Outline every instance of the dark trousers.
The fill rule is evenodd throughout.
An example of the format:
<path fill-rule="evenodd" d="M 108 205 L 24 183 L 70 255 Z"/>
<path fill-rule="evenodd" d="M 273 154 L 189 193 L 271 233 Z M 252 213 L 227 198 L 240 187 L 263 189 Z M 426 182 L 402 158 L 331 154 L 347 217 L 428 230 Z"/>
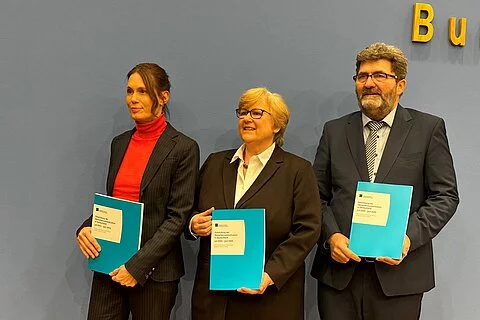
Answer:
<path fill-rule="evenodd" d="M 127 320 L 131 312 L 133 320 L 168 320 L 176 298 L 179 280 L 164 282 L 156 282 L 152 280 L 147 281 L 143 287 L 138 284 L 132 288 L 123 286 L 111 280 L 111 276 L 95 272 L 93 279 L 88 314 L 88 320 Z"/>
<path fill-rule="evenodd" d="M 318 307 L 321 320 L 418 320 L 420 316 L 421 306 L 421 301 L 424 294 L 418 294 L 388 297 L 383 293 L 377 276 L 375 270 L 374 263 L 362 262 L 356 267 L 352 280 L 344 290 L 337 290 L 318 282 Z"/>

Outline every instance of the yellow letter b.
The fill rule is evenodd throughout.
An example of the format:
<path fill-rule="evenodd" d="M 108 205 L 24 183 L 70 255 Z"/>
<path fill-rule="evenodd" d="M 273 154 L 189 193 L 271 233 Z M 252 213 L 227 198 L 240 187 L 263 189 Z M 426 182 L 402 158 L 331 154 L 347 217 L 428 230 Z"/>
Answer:
<path fill-rule="evenodd" d="M 422 3 L 415 3 L 414 8 L 414 12 L 412 34 L 412 42 L 427 42 L 431 40 L 434 32 L 434 28 L 432 23 L 434 16 L 434 12 L 433 8 L 430 4 Z M 424 34 L 420 34 L 420 28 L 422 27 L 426 28 L 427 32 Z M 426 12 L 426 17 L 422 19 L 421 14 L 422 12 Z"/>

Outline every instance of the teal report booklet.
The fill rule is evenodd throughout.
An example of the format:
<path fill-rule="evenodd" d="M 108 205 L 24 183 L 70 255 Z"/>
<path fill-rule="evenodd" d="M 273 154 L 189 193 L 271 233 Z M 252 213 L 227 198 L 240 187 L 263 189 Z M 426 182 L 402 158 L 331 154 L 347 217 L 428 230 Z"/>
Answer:
<path fill-rule="evenodd" d="M 236 290 L 242 287 L 253 289 L 259 289 L 264 269 L 265 257 L 265 209 L 225 209 L 223 210 L 213 210 L 212 217 L 211 250 L 210 269 L 210 290 Z"/>
<path fill-rule="evenodd" d="M 353 213 L 349 244 L 349 248 L 356 254 L 361 257 L 382 257 L 401 258 L 404 238 L 406 231 L 409 216 L 413 187 L 406 185 L 400 185 L 364 182 L 358 182 Z"/>
<path fill-rule="evenodd" d="M 92 224 L 92 234 L 97 240 L 101 247 L 101 251 L 98 257 L 88 260 L 88 269 L 107 274 L 126 262 L 139 250 L 141 241 L 144 203 L 125 200 L 96 193 L 94 197 Z"/>

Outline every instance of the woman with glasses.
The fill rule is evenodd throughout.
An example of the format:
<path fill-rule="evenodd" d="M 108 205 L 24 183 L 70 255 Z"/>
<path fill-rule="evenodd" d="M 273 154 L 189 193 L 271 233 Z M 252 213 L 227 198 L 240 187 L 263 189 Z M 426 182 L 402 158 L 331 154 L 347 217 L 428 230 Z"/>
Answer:
<path fill-rule="evenodd" d="M 289 118 L 289 110 L 282 97 L 263 88 L 253 88 L 245 92 L 241 97 L 236 112 L 238 119 L 238 131 L 243 143 L 237 150 L 229 150 L 211 154 L 201 168 L 196 213 L 191 216 L 188 233 L 191 238 L 200 238 L 200 247 L 197 270 L 192 299 L 192 320 L 226 319 L 230 320 L 239 319 L 303 319 L 305 268 L 304 259 L 318 240 L 321 224 L 321 206 L 315 175 L 309 162 L 282 149 L 283 137 Z M 265 208 L 266 234 L 265 259 L 263 278 L 259 289 L 239 288 L 235 291 L 209 291 L 211 215 L 213 208 L 220 209 Z"/>

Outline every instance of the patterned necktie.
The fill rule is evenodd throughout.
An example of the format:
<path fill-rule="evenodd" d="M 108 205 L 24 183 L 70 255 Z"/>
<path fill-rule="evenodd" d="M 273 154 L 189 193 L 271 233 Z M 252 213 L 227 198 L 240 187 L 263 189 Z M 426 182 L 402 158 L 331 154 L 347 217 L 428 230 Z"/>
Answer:
<path fill-rule="evenodd" d="M 375 160 L 377 156 L 377 139 L 379 138 L 377 134 L 379 129 L 381 128 L 386 124 L 382 121 L 370 121 L 366 124 L 370 130 L 370 132 L 367 138 L 365 146 L 366 152 L 366 159 L 369 177 L 369 179 L 371 182 L 374 174 Z"/>

